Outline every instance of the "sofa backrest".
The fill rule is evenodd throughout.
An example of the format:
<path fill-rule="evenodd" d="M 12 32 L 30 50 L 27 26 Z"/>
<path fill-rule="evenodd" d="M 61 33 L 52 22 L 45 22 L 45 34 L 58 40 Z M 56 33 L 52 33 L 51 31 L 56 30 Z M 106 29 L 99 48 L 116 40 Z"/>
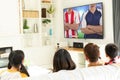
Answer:
<path fill-rule="evenodd" d="M 51 74 L 51 76 L 52 80 L 117 80 L 117 77 L 119 77 L 120 73 L 120 67 L 115 65 L 108 65 L 106 66 L 102 66 L 92 67 L 86 68 L 78 69 L 71 71 L 67 71 L 63 70 L 58 72 L 59 73 Z M 120 78 L 118 78 L 118 80 L 120 80 Z"/>
<path fill-rule="evenodd" d="M 66 70 L 62 70 L 58 72 L 54 73 L 46 74 L 35 77 L 26 78 L 22 79 L 16 79 L 19 80 L 120 80 L 120 66 L 118 65 L 109 65 L 105 66 L 101 66 L 93 67 L 85 68 L 81 68 L 73 70 L 68 71 Z"/>

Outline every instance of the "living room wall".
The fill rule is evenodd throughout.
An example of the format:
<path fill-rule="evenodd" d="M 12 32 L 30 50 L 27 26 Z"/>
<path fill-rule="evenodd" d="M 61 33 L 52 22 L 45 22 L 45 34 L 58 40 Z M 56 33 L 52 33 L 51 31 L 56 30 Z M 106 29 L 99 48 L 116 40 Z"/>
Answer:
<path fill-rule="evenodd" d="M 15 50 L 16 48 L 21 48 L 22 45 L 21 40 L 21 36 L 19 35 L 20 31 L 19 22 L 19 7 L 18 0 L 11 0 L 13 1 L 9 0 L 4 0 L 0 1 L 0 11 L 1 9 L 0 18 L 0 47 L 2 47 L 13 46 Z"/>

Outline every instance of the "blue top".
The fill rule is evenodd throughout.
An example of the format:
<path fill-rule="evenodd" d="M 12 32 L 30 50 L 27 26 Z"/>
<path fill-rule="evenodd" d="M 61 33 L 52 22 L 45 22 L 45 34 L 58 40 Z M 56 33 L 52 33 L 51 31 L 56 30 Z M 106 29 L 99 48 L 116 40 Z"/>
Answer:
<path fill-rule="evenodd" d="M 95 26 L 100 25 L 100 19 L 102 15 L 101 12 L 96 9 L 96 12 L 95 10 L 94 14 L 89 11 L 88 12 L 85 18 L 86 20 L 87 25 L 94 25 Z M 103 38 L 103 36 L 98 34 L 85 34 L 85 36 L 83 37 L 88 38 L 99 38 L 99 39 Z"/>

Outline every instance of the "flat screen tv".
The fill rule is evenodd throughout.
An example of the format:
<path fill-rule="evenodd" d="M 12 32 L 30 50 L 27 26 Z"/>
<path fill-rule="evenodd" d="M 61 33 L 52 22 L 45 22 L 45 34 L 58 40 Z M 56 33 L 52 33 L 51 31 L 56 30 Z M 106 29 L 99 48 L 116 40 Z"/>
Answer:
<path fill-rule="evenodd" d="M 11 51 L 12 51 L 12 47 L 0 47 L 0 68 L 3 68 L 8 66 L 8 61 L 9 63 L 8 58 L 8 57 Z"/>
<path fill-rule="evenodd" d="M 85 39 L 103 39 L 103 3 L 101 2 L 97 3 L 95 3 L 79 6 L 77 6 L 66 8 L 63 9 L 63 13 L 64 17 L 63 16 L 64 21 L 63 19 L 64 23 L 64 37 L 66 38 L 70 38 Z"/>

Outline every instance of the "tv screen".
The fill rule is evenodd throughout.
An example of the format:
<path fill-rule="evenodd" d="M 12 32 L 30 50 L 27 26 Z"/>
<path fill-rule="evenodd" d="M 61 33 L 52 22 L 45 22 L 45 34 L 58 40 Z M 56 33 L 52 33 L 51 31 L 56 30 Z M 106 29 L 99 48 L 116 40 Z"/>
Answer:
<path fill-rule="evenodd" d="M 63 9 L 64 19 L 64 37 L 66 38 L 70 38 L 85 39 L 103 39 L 103 3 L 101 2 L 97 3 L 94 3 L 85 5 L 72 7 L 66 8 Z"/>
<path fill-rule="evenodd" d="M 0 68 L 3 68 L 8 66 L 8 61 L 9 63 L 8 58 L 8 57 L 11 51 L 12 51 L 12 47 L 1 47 L 0 50 Z"/>

